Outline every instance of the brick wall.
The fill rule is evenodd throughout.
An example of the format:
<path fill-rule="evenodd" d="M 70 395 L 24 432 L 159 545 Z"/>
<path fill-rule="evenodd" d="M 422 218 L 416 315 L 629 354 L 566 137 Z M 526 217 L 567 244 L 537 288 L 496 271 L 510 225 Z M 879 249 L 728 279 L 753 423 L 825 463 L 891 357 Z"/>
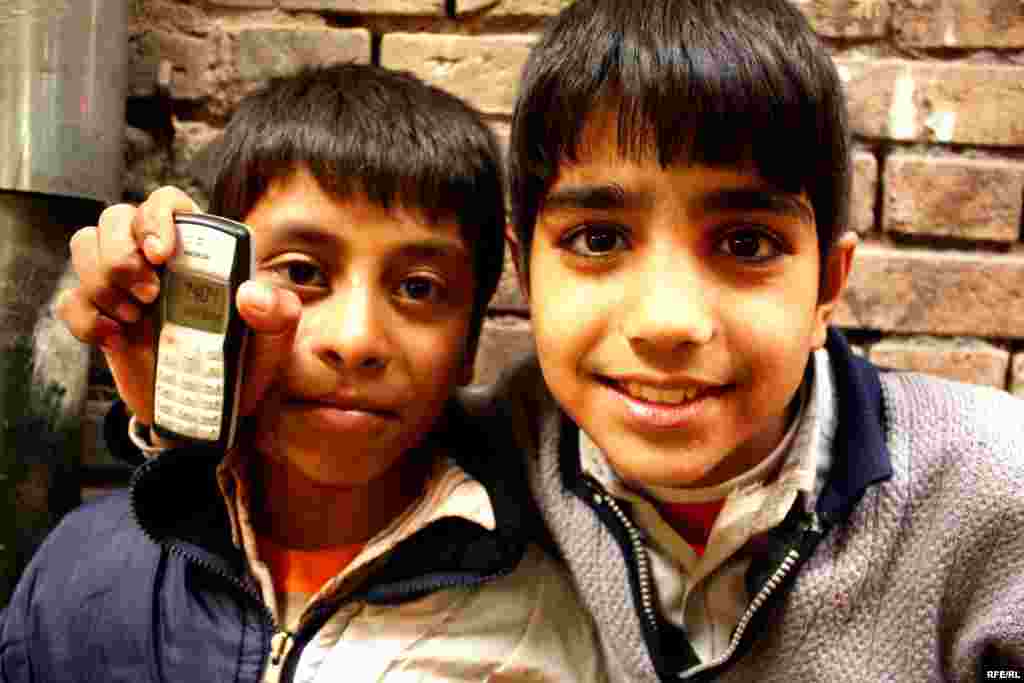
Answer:
<path fill-rule="evenodd" d="M 837 320 L 872 360 L 1024 393 L 1024 245 L 1022 241 L 1022 196 L 1024 192 L 1024 5 L 1018 0 L 794 0 L 829 46 L 847 88 L 856 140 L 853 225 L 862 237 L 850 289 Z M 265 79 L 311 61 L 355 60 L 408 70 L 467 99 L 486 114 L 501 138 L 506 136 L 520 68 L 536 31 L 569 0 L 135 0 L 130 35 L 132 61 L 126 151 L 125 198 L 136 201 L 158 185 L 170 183 L 201 192 L 202 146 L 215 136 L 241 96 Z M 482 340 L 477 379 L 492 379 L 503 362 L 531 345 L 528 314 L 509 271 L 495 302 Z"/>

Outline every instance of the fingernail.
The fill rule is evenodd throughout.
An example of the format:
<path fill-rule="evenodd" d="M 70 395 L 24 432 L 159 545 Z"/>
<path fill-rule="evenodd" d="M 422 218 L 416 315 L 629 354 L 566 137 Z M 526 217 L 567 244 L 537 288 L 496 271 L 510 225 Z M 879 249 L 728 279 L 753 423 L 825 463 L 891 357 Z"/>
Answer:
<path fill-rule="evenodd" d="M 163 255 L 163 242 L 157 235 L 148 235 L 144 241 L 144 245 L 148 253 L 156 255 Z"/>
<path fill-rule="evenodd" d="M 145 303 L 150 303 L 155 299 L 159 292 L 159 284 L 151 282 L 147 282 L 134 285 L 131 289 L 132 294 L 138 299 Z"/>
<path fill-rule="evenodd" d="M 273 305 L 273 292 L 265 285 L 258 283 L 254 283 L 249 292 L 250 305 L 260 311 L 264 313 L 269 311 Z"/>

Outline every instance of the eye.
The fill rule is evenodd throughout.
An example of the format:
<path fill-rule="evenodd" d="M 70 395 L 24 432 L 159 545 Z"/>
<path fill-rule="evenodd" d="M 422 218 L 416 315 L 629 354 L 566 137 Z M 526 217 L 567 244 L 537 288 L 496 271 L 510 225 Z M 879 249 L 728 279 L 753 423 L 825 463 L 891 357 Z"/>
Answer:
<path fill-rule="evenodd" d="M 403 279 L 399 284 L 398 291 L 400 296 L 407 299 L 418 301 L 436 300 L 442 297 L 444 293 L 444 289 L 442 285 L 435 280 L 425 276 L 411 276 Z"/>
<path fill-rule="evenodd" d="M 275 274 L 285 280 L 286 284 L 301 287 L 326 287 L 327 279 L 322 269 L 313 262 L 305 260 L 291 260 L 277 263 L 270 268 Z"/>
<path fill-rule="evenodd" d="M 605 225 L 596 225 L 592 226 L 586 226 L 571 233 L 562 240 L 561 246 L 578 255 L 588 257 L 597 257 L 606 256 L 628 247 L 628 241 L 622 229 L 615 226 Z"/>
<path fill-rule="evenodd" d="M 760 229 L 744 228 L 728 233 L 717 245 L 718 250 L 739 260 L 752 263 L 761 263 L 775 258 L 783 253 L 782 245 L 778 239 Z"/>

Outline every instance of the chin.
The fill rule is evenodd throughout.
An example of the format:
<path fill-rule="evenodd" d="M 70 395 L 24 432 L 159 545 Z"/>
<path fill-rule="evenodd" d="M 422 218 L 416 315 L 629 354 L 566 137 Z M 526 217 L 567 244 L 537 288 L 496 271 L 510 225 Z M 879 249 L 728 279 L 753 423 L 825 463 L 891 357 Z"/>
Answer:
<path fill-rule="evenodd" d="M 687 458 L 684 448 L 676 453 L 669 455 L 655 455 L 643 459 L 620 463 L 612 460 L 611 464 L 622 479 L 632 485 L 650 485 L 671 488 L 685 488 L 707 486 L 702 481 L 712 479 L 721 462 L 706 463 L 702 465 L 695 463 L 690 459 L 682 463 L 680 459 Z"/>

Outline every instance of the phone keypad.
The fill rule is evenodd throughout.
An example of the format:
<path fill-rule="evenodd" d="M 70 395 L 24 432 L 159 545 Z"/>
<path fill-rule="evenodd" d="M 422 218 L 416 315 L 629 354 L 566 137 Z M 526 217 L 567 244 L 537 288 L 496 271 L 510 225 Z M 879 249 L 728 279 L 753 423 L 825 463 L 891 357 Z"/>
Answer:
<path fill-rule="evenodd" d="M 223 377 L 224 365 L 223 352 L 219 349 L 183 350 L 168 336 L 161 338 L 158 360 L 158 387 L 155 398 L 155 417 L 158 424 L 179 434 L 194 438 L 213 441 L 219 438 L 222 426 L 224 391 Z"/>

